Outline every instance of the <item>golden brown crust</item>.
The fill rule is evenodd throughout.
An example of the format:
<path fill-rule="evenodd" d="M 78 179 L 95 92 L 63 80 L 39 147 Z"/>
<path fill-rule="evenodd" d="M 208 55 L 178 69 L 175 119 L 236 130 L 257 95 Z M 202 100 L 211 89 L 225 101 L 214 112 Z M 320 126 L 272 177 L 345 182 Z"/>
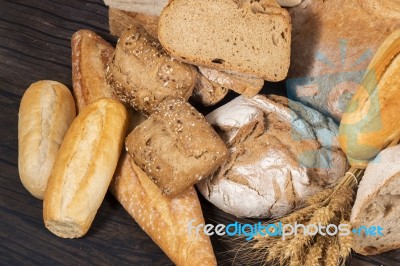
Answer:
<path fill-rule="evenodd" d="M 86 107 L 73 122 L 68 130 L 58 153 L 48 182 L 43 205 L 43 216 L 46 227 L 57 236 L 68 238 L 81 237 L 87 232 L 93 220 L 95 215 L 103 200 L 116 168 L 128 124 L 127 111 L 123 105 L 114 99 L 101 99 Z"/>
<path fill-rule="evenodd" d="M 66 132 L 76 115 L 75 108 L 75 103 L 69 89 L 59 82 L 47 80 L 43 80 L 34 83 L 27 89 L 22 98 L 19 110 L 18 131 L 18 165 L 20 178 L 25 188 L 34 196 L 39 199 L 43 199 L 48 180 L 59 148 Z"/>
<path fill-rule="evenodd" d="M 80 111 L 85 106 L 101 98 L 111 98 L 118 99 L 106 81 L 105 76 L 105 70 L 108 63 L 112 58 L 114 48 L 107 42 L 90 30 L 79 30 L 71 37 L 72 55 L 72 68 L 73 90 L 77 105 L 78 111 Z"/>
<path fill-rule="evenodd" d="M 128 154 L 124 151 L 121 157 L 113 180 L 110 186 L 110 190 L 127 211 L 136 221 L 140 226 L 167 255 L 177 265 L 216 265 L 216 260 L 213 251 L 211 243 L 209 238 L 200 232 L 198 236 L 188 234 L 188 223 L 193 219 L 193 225 L 204 224 L 204 221 L 199 200 L 195 190 L 192 186 L 188 191 L 173 199 L 169 199 L 162 195 L 160 190 L 138 166 L 133 163 Z"/>

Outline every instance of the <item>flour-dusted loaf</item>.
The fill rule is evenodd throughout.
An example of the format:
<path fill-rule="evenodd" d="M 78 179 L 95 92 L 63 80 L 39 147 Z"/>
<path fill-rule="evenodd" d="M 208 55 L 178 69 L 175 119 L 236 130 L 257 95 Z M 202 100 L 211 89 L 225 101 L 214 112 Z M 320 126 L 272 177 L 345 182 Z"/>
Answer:
<path fill-rule="evenodd" d="M 126 140 L 126 147 L 133 160 L 142 170 L 148 174 L 155 184 L 161 189 L 162 193 L 170 197 L 174 197 L 185 191 L 196 183 L 212 174 L 225 160 L 227 155 L 227 150 L 225 145 L 218 135 L 197 110 L 184 100 L 179 98 L 168 98 L 159 105 L 156 112 L 151 115 L 147 120 L 135 128 L 129 135 Z"/>
<path fill-rule="evenodd" d="M 124 105 L 114 99 L 100 99 L 84 108 L 70 126 L 61 145 L 49 178 L 43 204 L 43 217 L 46 228 L 59 237 L 68 238 L 82 237 L 88 230 L 104 198 L 116 168 L 128 125 L 128 115 Z"/>
<path fill-rule="evenodd" d="M 117 99 L 117 97 L 110 86 L 106 81 L 105 76 L 105 71 L 107 64 L 111 61 L 114 49 L 111 45 L 95 33 L 89 30 L 79 30 L 71 37 L 72 57 L 72 68 L 73 90 L 79 112 L 85 106 L 101 98 L 112 98 Z"/>
<path fill-rule="evenodd" d="M 18 117 L 18 168 L 21 181 L 25 188 L 35 197 L 39 199 L 43 199 L 51 171 L 60 146 L 65 134 L 76 115 L 75 106 L 75 102 L 69 89 L 59 82 L 48 80 L 43 80 L 34 83 L 26 90 L 21 100 Z"/>
<path fill-rule="evenodd" d="M 352 1 L 332 0 L 327 1 L 315 0 L 304 0 L 300 5 L 289 9 L 292 19 L 292 44 L 291 63 L 287 82 L 288 96 L 332 117 L 339 122 L 347 105 L 347 104 L 361 81 L 368 65 L 377 49 L 388 35 L 396 29 L 400 29 L 400 5 L 398 1 L 388 0 L 356 0 Z"/>
<path fill-rule="evenodd" d="M 199 72 L 211 81 L 245 96 L 250 97 L 255 96 L 262 88 L 264 84 L 264 80 L 263 79 L 251 77 L 244 75 L 229 73 L 224 72 L 213 69 L 199 67 Z"/>
<path fill-rule="evenodd" d="M 396 145 L 385 149 L 372 161 L 368 165 L 359 186 L 356 199 L 351 214 L 351 223 L 354 229 L 363 226 L 379 226 L 383 228 L 382 232 L 384 236 L 367 236 L 362 231 L 360 236 L 356 235 L 354 237 L 352 249 L 358 253 L 365 255 L 375 255 L 393 249 L 400 248 L 400 241 L 398 234 L 400 227 L 399 219 L 400 215 L 400 145 Z"/>
<path fill-rule="evenodd" d="M 290 211 L 302 201 L 329 185 L 334 184 L 345 172 L 347 164 L 345 156 L 338 146 L 337 138 L 338 128 L 332 119 L 325 117 L 318 112 L 303 105 L 280 96 L 268 96 L 258 95 L 250 99 L 240 96 L 209 114 L 205 117 L 217 131 L 229 148 L 229 157 L 219 170 L 208 179 L 197 184 L 199 190 L 205 198 L 218 207 L 228 213 L 241 217 L 279 217 Z"/>
<path fill-rule="evenodd" d="M 119 9 L 121 10 L 141 13 L 148 14 L 146 15 L 158 16 L 164 7 L 168 2 L 168 0 L 104 0 L 105 4 L 111 8 Z"/>
<path fill-rule="evenodd" d="M 128 103 L 134 108 L 141 111 L 147 115 L 151 114 L 158 105 L 165 99 L 170 96 L 183 98 L 187 100 L 191 95 L 196 82 L 196 72 L 193 67 L 178 61 L 169 56 L 163 49 L 157 39 L 148 34 L 143 27 L 137 25 L 133 25 L 122 34 L 117 44 L 113 60 L 108 66 L 106 76 L 108 81 L 119 97 L 124 102 Z"/>
<path fill-rule="evenodd" d="M 158 37 L 164 48 L 175 58 L 195 65 L 213 68 L 219 70 L 226 70 L 249 75 L 271 81 L 283 80 L 287 75 L 290 59 L 291 28 L 290 17 L 287 11 L 279 6 L 275 1 L 258 1 L 206 0 L 202 1 L 192 0 L 174 0 L 165 7 L 159 18 Z"/>

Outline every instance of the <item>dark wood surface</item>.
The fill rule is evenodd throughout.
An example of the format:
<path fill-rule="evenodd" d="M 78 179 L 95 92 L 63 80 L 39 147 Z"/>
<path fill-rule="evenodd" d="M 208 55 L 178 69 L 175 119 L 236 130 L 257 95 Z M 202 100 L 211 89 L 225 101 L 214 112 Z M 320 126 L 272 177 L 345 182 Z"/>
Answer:
<path fill-rule="evenodd" d="M 0 200 L 1 222 L 0 264 L 5 265 L 89 264 L 104 265 L 172 265 L 170 261 L 111 195 L 107 195 L 88 234 L 80 239 L 69 240 L 58 238 L 45 229 L 42 219 L 42 202 L 32 197 L 23 187 L 19 179 L 17 160 L 17 125 L 19 104 L 22 95 L 32 82 L 44 79 L 52 79 L 63 83 L 71 88 L 71 59 L 70 38 L 75 31 L 84 28 L 93 30 L 110 42 L 115 43 L 115 39 L 108 34 L 108 25 L 107 8 L 101 0 L 83 1 L 53 1 L 49 0 L 39 1 L 10 1 L 0 0 L 0 158 L 1 196 Z M 353 254 L 349 265 L 400 265 L 400 251 L 391 251 L 375 257 L 365 257 Z M 201 198 L 205 218 L 207 222 L 227 223 L 235 219 L 211 205 Z M 213 245 L 220 264 L 231 264 L 234 255 L 223 242 L 212 236 Z"/>

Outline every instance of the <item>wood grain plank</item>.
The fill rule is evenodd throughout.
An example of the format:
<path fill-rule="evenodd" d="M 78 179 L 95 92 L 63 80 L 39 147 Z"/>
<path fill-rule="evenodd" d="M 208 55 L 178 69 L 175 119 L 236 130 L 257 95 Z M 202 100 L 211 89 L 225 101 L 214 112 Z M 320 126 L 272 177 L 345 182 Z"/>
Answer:
<path fill-rule="evenodd" d="M 115 45 L 116 39 L 108 34 L 108 10 L 101 0 L 80 1 L 76 0 L 68 1 L 45 0 L 41 1 L 25 0 L 0 0 L 0 141 L 0 212 L 1 216 L 0 225 L 0 255 L 2 265 L 94 264 L 99 265 L 172 265 L 171 261 L 162 252 L 110 194 L 107 195 L 95 219 L 92 227 L 85 237 L 73 240 L 61 239 L 53 235 L 44 227 L 42 219 L 42 202 L 32 197 L 24 188 L 19 179 L 18 170 L 18 152 L 17 127 L 19 103 L 23 93 L 33 82 L 43 79 L 52 79 L 63 83 L 71 89 L 71 59 L 70 38 L 75 31 L 84 28 L 93 30 L 108 41 Z M 354 254 L 347 265 L 393 265 L 400 264 L 400 251 L 393 251 L 377 256 L 366 257 Z M 228 238 L 219 238 L 212 236 L 212 241 L 219 263 L 223 265 L 231 265 L 234 257 L 234 242 Z M 202 206 L 207 223 L 229 223 L 238 219 L 224 213 L 200 196 Z M 284 83 L 269 83 L 262 92 L 284 95 Z M 218 107 L 238 95 L 232 92 Z M 213 108 L 202 108 L 205 114 Z"/>

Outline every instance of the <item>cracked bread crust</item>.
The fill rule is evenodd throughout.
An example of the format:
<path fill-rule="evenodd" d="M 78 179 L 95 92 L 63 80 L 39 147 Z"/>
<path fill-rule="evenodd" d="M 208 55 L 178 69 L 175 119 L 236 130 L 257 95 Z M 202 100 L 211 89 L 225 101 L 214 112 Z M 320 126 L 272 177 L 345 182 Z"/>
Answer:
<path fill-rule="evenodd" d="M 266 96 L 258 95 L 252 98 L 247 99 L 241 96 L 222 107 L 209 114 L 206 118 L 217 131 L 228 147 L 229 151 L 228 159 L 212 177 L 197 184 L 199 191 L 212 203 L 224 211 L 239 217 L 248 217 L 261 218 L 282 216 L 294 208 L 302 201 L 324 188 L 336 182 L 344 173 L 347 167 L 345 155 L 340 149 L 336 140 L 338 128 L 330 118 L 326 118 L 316 111 L 280 96 Z"/>
<path fill-rule="evenodd" d="M 126 147 L 133 160 L 158 186 L 164 194 L 170 197 L 174 197 L 186 190 L 191 186 L 210 175 L 225 161 L 227 154 L 227 150 L 225 145 L 218 135 L 199 112 L 188 103 L 182 99 L 176 98 L 169 98 L 158 106 L 157 111 L 150 116 L 151 117 L 133 130 L 126 140 Z"/>
<path fill-rule="evenodd" d="M 120 100 L 129 104 L 134 108 L 142 112 L 146 115 L 151 114 L 156 106 L 169 96 L 180 97 L 187 100 L 192 93 L 196 80 L 196 72 L 194 68 L 186 64 L 180 62 L 172 58 L 166 53 L 157 40 L 149 34 L 139 25 L 135 25 L 128 28 L 122 35 L 118 41 L 112 61 L 109 64 L 106 71 L 106 76 L 107 80 L 118 96 Z"/>

